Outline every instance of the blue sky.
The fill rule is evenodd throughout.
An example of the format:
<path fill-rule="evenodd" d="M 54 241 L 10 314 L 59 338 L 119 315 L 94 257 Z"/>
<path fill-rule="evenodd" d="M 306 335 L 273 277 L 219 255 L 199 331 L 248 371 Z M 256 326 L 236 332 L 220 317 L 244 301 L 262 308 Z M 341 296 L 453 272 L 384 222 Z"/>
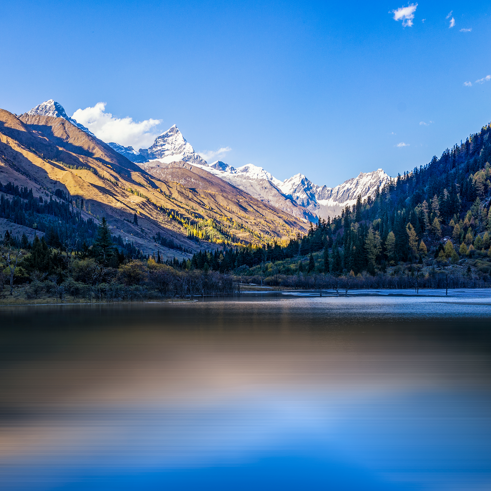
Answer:
<path fill-rule="evenodd" d="M 221 148 L 231 149 L 218 157 L 234 166 L 252 163 L 266 168 L 281 180 L 300 172 L 319 184 L 335 185 L 360 173 L 382 168 L 392 175 L 420 166 L 491 121 L 491 81 L 484 78 L 491 73 L 491 3 L 487 1 L 421 1 L 409 3 L 398 2 L 236 1 L 38 1 L 2 2 L 0 21 L 1 62 L 0 107 L 19 114 L 52 97 L 70 113 L 101 103 L 98 116 L 127 129 L 158 134 L 175 123 L 198 152 L 215 152 Z M 130 116 L 134 123 L 157 119 L 161 123 L 132 126 L 117 120 Z"/>

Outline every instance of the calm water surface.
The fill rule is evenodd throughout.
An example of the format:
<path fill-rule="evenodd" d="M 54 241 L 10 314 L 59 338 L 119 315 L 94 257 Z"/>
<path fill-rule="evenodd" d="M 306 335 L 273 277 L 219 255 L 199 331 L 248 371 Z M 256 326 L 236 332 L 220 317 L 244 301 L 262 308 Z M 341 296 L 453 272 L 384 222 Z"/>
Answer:
<path fill-rule="evenodd" d="M 5 490 L 325 490 L 491 490 L 491 295 L 486 293 L 445 298 L 399 298 L 381 297 L 248 299 L 189 303 L 8 308 L 0 308 L 0 489 Z"/>

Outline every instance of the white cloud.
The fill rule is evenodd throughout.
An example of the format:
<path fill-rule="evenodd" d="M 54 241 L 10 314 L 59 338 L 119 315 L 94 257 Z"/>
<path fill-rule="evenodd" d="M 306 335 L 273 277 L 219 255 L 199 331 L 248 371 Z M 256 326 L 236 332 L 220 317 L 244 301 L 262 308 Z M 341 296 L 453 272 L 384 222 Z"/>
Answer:
<path fill-rule="evenodd" d="M 114 117 L 111 113 L 105 112 L 106 103 L 102 102 L 98 102 L 94 107 L 88 107 L 84 109 L 78 109 L 72 116 L 77 122 L 85 126 L 100 139 L 106 142 L 115 142 L 124 146 L 133 146 L 136 150 L 149 147 L 158 135 L 154 128 L 162 122 L 160 120 L 150 119 L 139 122 L 135 122 L 131 117 L 120 118 Z"/>
<path fill-rule="evenodd" d="M 396 147 L 400 147 L 398 148 L 405 147 L 409 146 L 411 145 L 403 142 L 401 142 L 397 144 Z"/>
<path fill-rule="evenodd" d="M 215 151 L 208 151 L 198 152 L 198 153 L 204 160 L 209 161 L 214 160 L 212 159 L 218 160 L 218 157 L 223 157 L 226 153 L 231 151 L 232 149 L 229 147 L 222 147 Z"/>
<path fill-rule="evenodd" d="M 488 75 L 482 78 L 483 79 L 476 80 L 475 84 L 476 83 L 482 84 L 486 82 L 491 81 L 491 75 Z"/>
<path fill-rule="evenodd" d="M 465 32 L 463 33 L 467 32 L 471 32 L 472 30 L 472 28 L 463 28 L 459 30 L 461 31 L 459 32 Z"/>
<path fill-rule="evenodd" d="M 395 132 L 391 132 L 390 135 L 396 135 L 396 133 Z"/>
<path fill-rule="evenodd" d="M 472 85 L 472 82 L 468 81 L 467 81 L 462 85 L 469 87 L 473 86 Z"/>
<path fill-rule="evenodd" d="M 424 23 L 426 20 L 427 19 L 422 19 L 422 23 Z"/>
<path fill-rule="evenodd" d="M 452 16 L 453 12 L 453 10 L 451 11 L 450 12 L 446 17 L 446 19 L 448 19 Z"/>
<path fill-rule="evenodd" d="M 398 9 L 394 10 L 388 13 L 393 13 L 394 15 L 393 19 L 396 21 L 402 20 L 402 24 L 404 27 L 409 26 L 409 27 L 413 26 L 414 14 L 418 5 L 419 4 L 411 4 L 406 7 L 402 7 Z"/>
<path fill-rule="evenodd" d="M 435 123 L 432 121 L 427 122 L 429 123 L 422 121 L 418 124 L 424 126 L 430 126 L 428 125 Z"/>
<path fill-rule="evenodd" d="M 453 28 L 455 25 L 455 19 L 452 17 L 450 21 L 450 23 L 449 28 Z"/>

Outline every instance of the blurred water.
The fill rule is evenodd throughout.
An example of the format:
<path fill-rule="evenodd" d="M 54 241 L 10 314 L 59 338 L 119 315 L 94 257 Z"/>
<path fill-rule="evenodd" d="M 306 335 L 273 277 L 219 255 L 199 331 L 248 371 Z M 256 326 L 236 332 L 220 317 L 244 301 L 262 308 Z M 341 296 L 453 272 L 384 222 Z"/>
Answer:
<path fill-rule="evenodd" d="M 155 304 L 0 308 L 0 489 L 11 490 L 203 490 L 281 489 L 384 490 L 491 490 L 491 300 L 488 292 L 444 298 L 355 297 L 341 298 L 277 298 Z"/>

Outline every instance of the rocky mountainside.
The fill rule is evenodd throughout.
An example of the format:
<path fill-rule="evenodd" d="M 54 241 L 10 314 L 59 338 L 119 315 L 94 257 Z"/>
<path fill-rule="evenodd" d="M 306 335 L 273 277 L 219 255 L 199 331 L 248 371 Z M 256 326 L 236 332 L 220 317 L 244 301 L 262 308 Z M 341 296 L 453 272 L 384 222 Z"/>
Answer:
<path fill-rule="evenodd" d="M 57 200 L 59 196 L 68 196 L 72 205 L 82 211 L 84 218 L 98 221 L 105 215 L 114 235 L 119 235 L 146 253 L 160 252 L 165 257 L 187 257 L 181 249 L 192 252 L 202 249 L 213 249 L 224 243 L 258 244 L 288 238 L 306 230 L 305 222 L 272 207 L 206 173 L 194 173 L 188 183 L 181 183 L 182 178 L 171 174 L 157 178 L 115 151 L 108 145 L 75 126 L 67 118 L 28 113 L 19 117 L 0 109 L 0 182 L 4 185 L 9 182 L 22 187 L 32 188 L 35 196 Z M 175 244 L 177 248 L 170 248 L 154 240 L 158 234 L 166 240 L 165 244 Z M 210 179 L 215 181 L 212 187 Z"/>
<path fill-rule="evenodd" d="M 131 146 L 125 147 L 119 144 L 111 142 L 106 143 L 114 150 L 129 160 L 135 163 L 143 163 L 148 160 Z"/>
<path fill-rule="evenodd" d="M 199 167 L 207 171 L 242 190 L 259 200 L 275 207 L 298 218 L 317 221 L 318 217 L 326 218 L 338 215 L 347 206 L 352 206 L 359 195 L 363 200 L 372 196 L 391 179 L 382 169 L 369 173 L 364 173 L 333 188 L 316 185 L 302 174 L 298 174 L 284 181 L 280 181 L 263 168 L 250 164 L 235 168 L 221 161 L 209 164 L 195 152 L 192 146 L 184 137 L 175 124 L 156 139 L 151 147 L 137 151 L 131 146 L 126 147 L 114 142 L 107 143 L 114 151 L 151 173 L 156 169 L 163 170 L 161 164 L 169 164 L 173 162 L 186 162 Z M 68 116 L 62 106 L 53 100 L 49 100 L 32 109 L 27 115 L 52 117 L 64 119 L 93 137 L 89 130 Z"/>

